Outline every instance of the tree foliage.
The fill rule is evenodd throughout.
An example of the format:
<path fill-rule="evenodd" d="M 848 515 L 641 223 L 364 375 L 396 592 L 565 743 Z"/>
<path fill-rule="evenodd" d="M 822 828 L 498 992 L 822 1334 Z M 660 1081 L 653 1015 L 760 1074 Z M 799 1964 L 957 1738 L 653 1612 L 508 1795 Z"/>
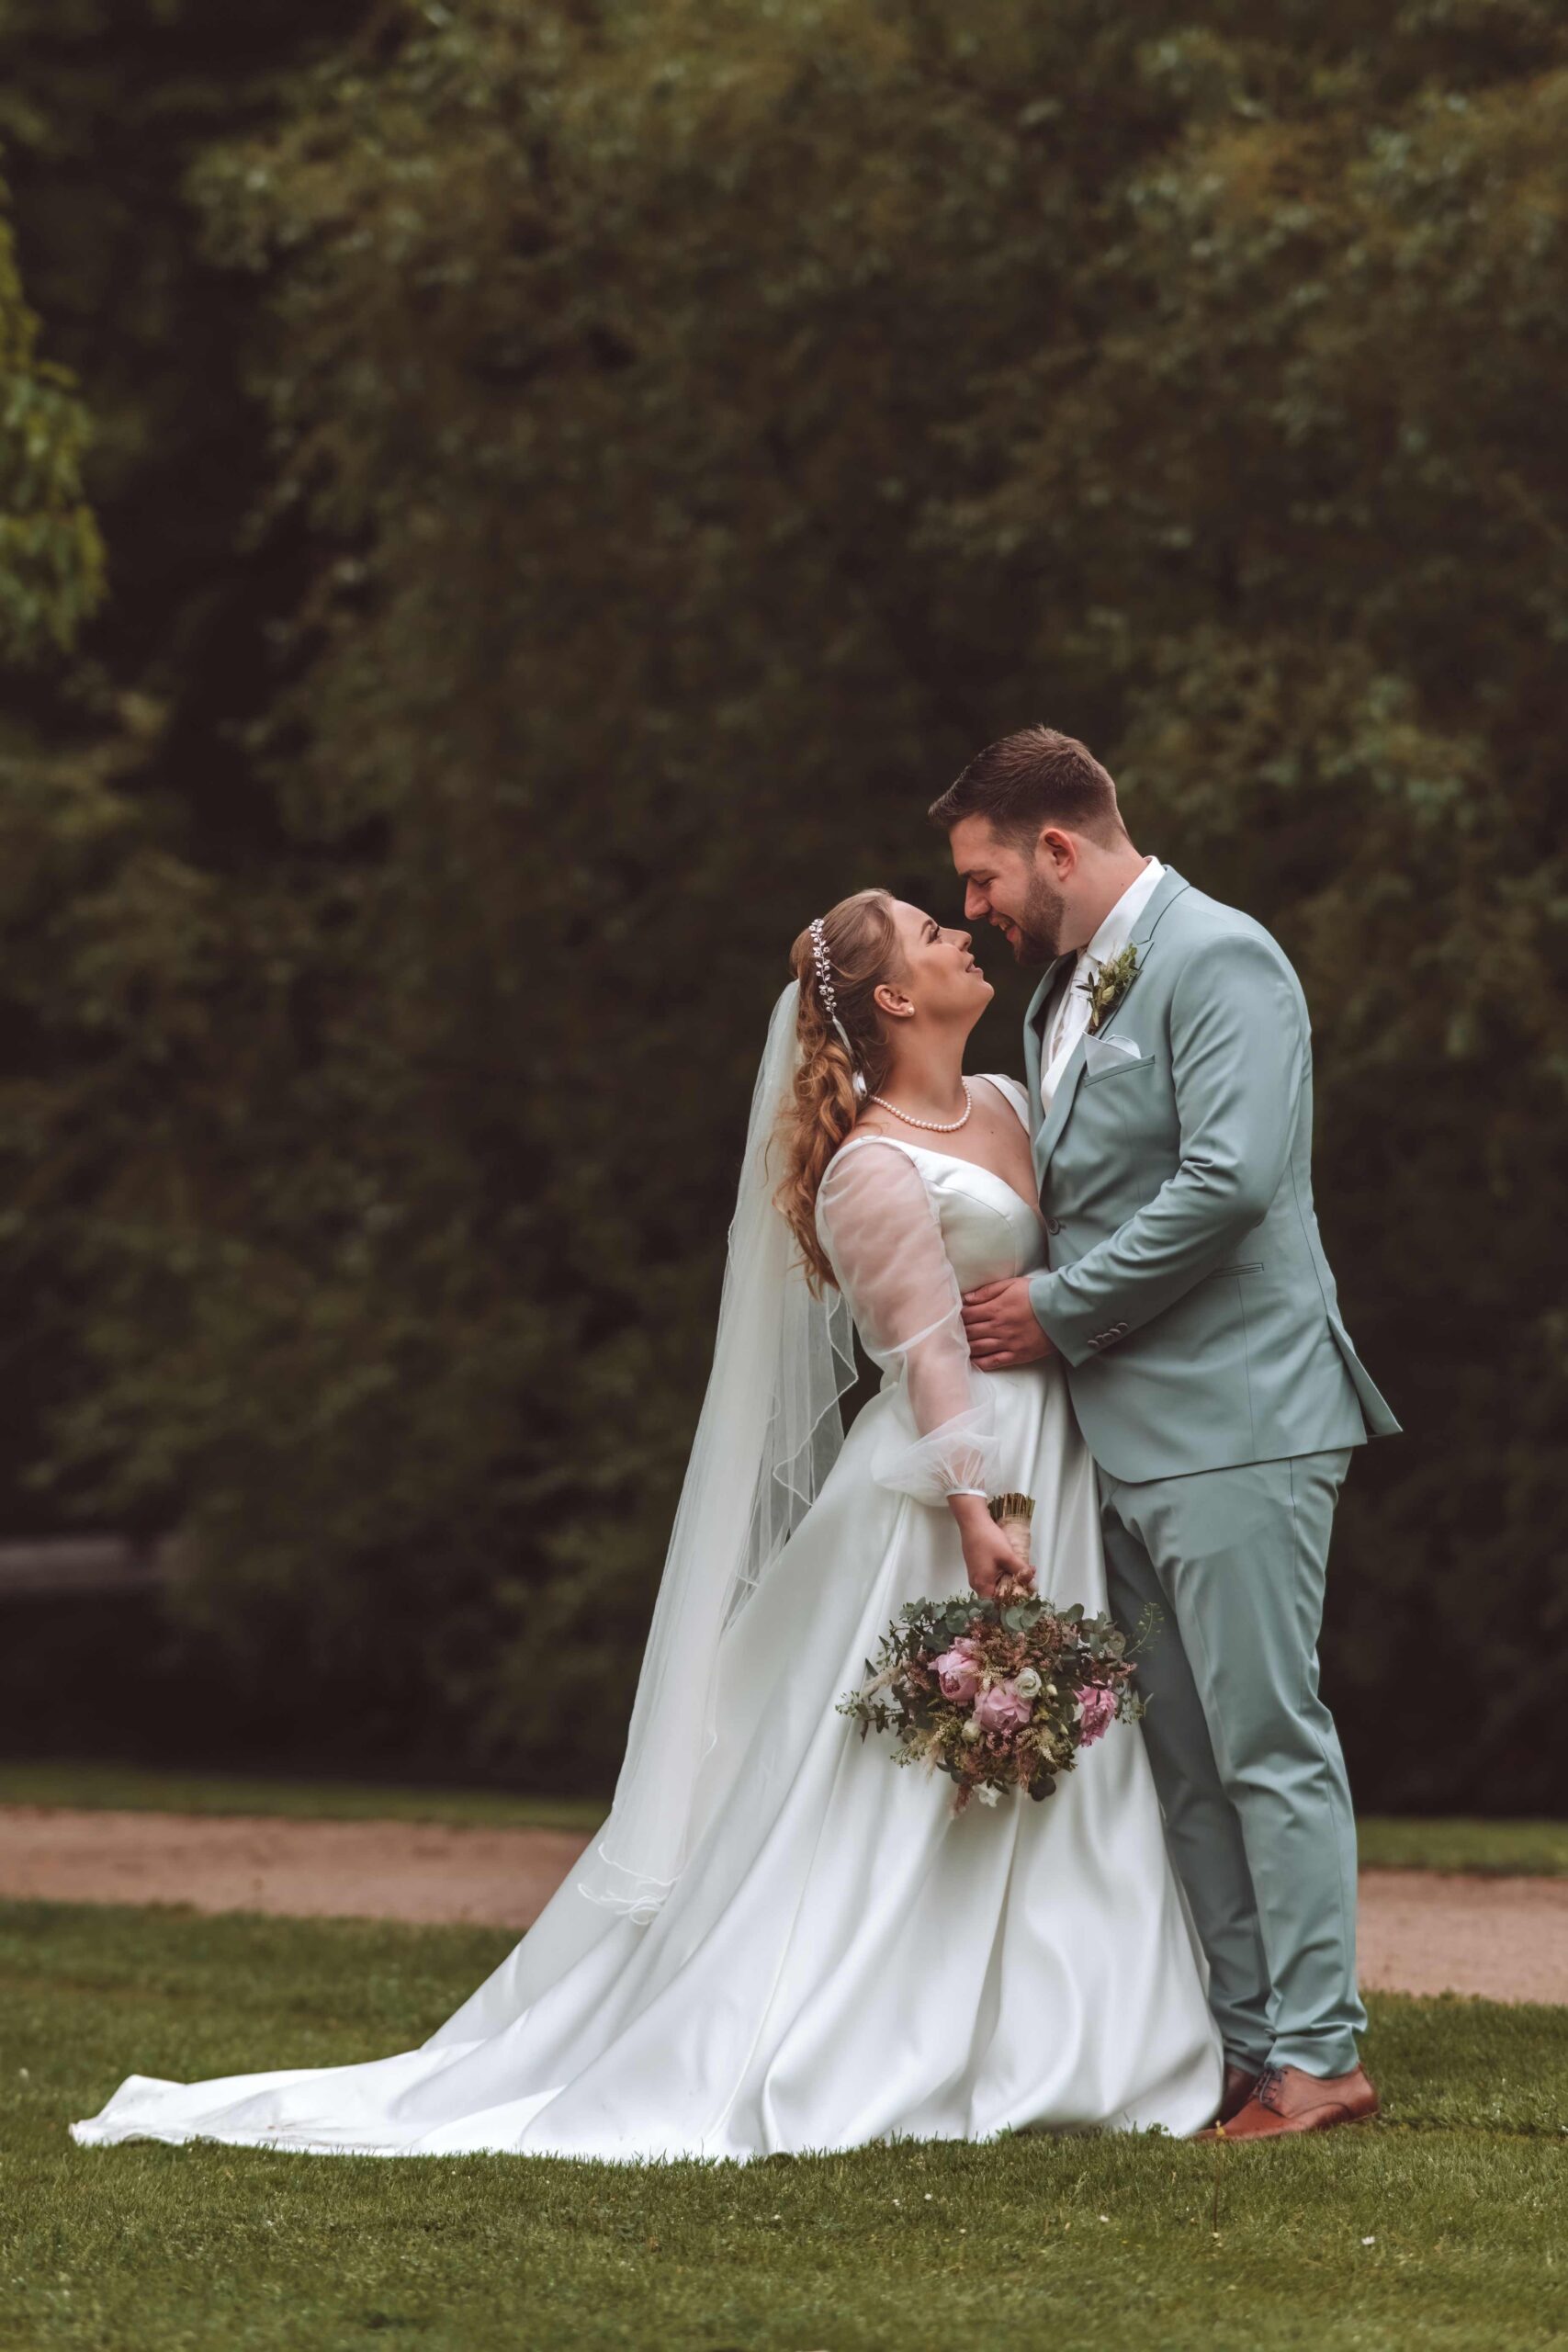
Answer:
<path fill-rule="evenodd" d="M 81 483 L 86 421 L 68 372 L 40 357 L 37 320 L 25 300 L 6 212 L 6 190 L 0 181 L 0 660 L 33 659 L 45 646 L 67 647 L 97 601 L 102 588 L 102 544 Z"/>
<path fill-rule="evenodd" d="M 252 673 L 225 682 L 223 793 L 191 768 L 186 713 L 216 718 L 172 628 L 140 657 L 167 682 L 156 737 L 121 768 L 8 793 L 10 989 L 29 1065 L 0 1096 L 0 1127 L 68 1343 L 39 1466 L 99 1512 L 183 1521 L 196 1563 L 182 1604 L 266 1679 L 355 1692 L 364 1743 L 566 1779 L 612 1752 L 702 1376 L 747 1086 L 788 939 L 829 899 L 873 878 L 950 906 L 952 876 L 919 812 L 977 743 L 1036 715 L 1086 734 L 1118 773 L 1136 839 L 1273 925 L 1300 965 L 1317 1023 L 1324 1216 L 1353 1330 L 1412 1432 L 1359 1464 L 1346 1505 L 1331 1668 L 1367 1791 L 1388 1800 L 1545 1804 L 1562 1789 L 1565 1318 L 1540 1278 L 1561 1225 L 1568 1051 L 1561 791 L 1568 515 L 1562 447 L 1568 39 L 1545 0 L 1276 1 L 1205 11 L 965 0 L 416 6 L 398 0 L 298 67 L 290 51 L 192 149 L 178 267 L 220 297 L 248 520 L 212 576 L 250 580 Z M 982 1060 L 1016 1066 L 1016 986 L 983 1033 Z"/>

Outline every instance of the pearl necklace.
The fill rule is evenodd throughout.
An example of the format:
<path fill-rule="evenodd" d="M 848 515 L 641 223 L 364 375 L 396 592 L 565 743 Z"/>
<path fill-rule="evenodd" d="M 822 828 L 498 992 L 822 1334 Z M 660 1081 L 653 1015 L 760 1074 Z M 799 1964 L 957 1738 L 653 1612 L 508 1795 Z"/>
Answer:
<path fill-rule="evenodd" d="M 905 1123 L 919 1129 L 946 1134 L 955 1132 L 967 1123 L 972 1113 L 973 1100 L 969 1080 L 965 1076 L 961 1081 L 965 1099 L 965 1110 L 958 1119 L 946 1123 L 919 1119 L 901 1111 L 888 1100 L 879 1094 L 871 1094 L 870 1100 L 886 1109 Z"/>

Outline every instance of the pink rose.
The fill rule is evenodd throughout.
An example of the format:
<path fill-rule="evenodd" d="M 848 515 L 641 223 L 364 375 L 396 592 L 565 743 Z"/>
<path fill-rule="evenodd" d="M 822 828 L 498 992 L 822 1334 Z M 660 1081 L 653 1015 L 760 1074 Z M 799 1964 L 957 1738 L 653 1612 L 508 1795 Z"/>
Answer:
<path fill-rule="evenodd" d="M 966 1705 L 974 1699 L 981 1685 L 981 1671 L 965 1644 L 961 1641 L 933 1660 L 933 1665 L 943 1696 L 951 1702 Z"/>
<path fill-rule="evenodd" d="M 1078 1699 L 1080 1724 L 1080 1745 L 1087 1747 L 1100 1738 L 1115 1715 L 1117 1703 L 1116 1693 L 1101 1686 L 1091 1686 L 1080 1691 Z"/>
<path fill-rule="evenodd" d="M 984 1731 L 1007 1735 L 1021 1729 L 1031 1718 L 1032 1703 L 1021 1696 L 1010 1681 L 1000 1681 L 982 1693 L 975 1707 L 975 1718 Z"/>

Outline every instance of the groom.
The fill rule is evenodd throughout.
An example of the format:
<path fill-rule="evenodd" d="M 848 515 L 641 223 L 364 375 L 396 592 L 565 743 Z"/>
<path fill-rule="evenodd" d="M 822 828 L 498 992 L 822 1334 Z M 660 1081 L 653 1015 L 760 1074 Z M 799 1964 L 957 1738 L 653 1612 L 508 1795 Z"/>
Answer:
<path fill-rule="evenodd" d="M 1027 1016 L 1025 1053 L 1049 1269 L 969 1293 L 964 1312 L 974 1361 L 995 1370 L 1058 1354 L 1098 1473 L 1111 1605 L 1125 1624 L 1154 1602 L 1160 1624 L 1142 1663 L 1145 1736 L 1173 1853 L 1211 1968 L 1211 2000 L 1227 2056 L 1220 2120 L 1228 2140 L 1320 2129 L 1379 2111 L 1354 2039 L 1366 2026 L 1355 1976 L 1355 1828 L 1340 1745 L 1319 1691 L 1315 1649 L 1334 1508 L 1353 1447 L 1399 1426 L 1354 1353 L 1319 1237 L 1311 1192 L 1312 1065 L 1307 1006 L 1290 962 L 1261 925 L 1209 898 L 1131 844 L 1109 773 L 1073 738 L 1035 727 L 991 744 L 931 807 L 965 886 L 965 917 L 1000 928 L 1021 965 L 1045 967 Z"/>

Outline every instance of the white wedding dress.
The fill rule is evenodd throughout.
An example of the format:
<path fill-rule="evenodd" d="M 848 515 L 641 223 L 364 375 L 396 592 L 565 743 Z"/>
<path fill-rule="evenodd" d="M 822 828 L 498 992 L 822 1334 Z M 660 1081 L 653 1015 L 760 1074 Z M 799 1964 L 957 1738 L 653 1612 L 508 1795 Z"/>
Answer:
<path fill-rule="evenodd" d="M 1169 1864 L 1140 1729 L 1116 1723 L 1043 1804 L 1021 1796 L 954 1815 L 951 1782 L 892 1764 L 888 1743 L 861 1736 L 835 1709 L 903 1602 L 966 1589 L 959 1540 L 943 1496 L 962 1487 L 1032 1494 L 1038 1589 L 1059 1604 L 1106 1605 L 1093 1471 L 1055 1362 L 987 1375 L 971 1369 L 958 1313 L 959 1292 L 1042 1263 L 1040 1213 L 997 1175 L 940 1150 L 863 1136 L 841 1148 L 821 1190 L 818 1223 L 867 1347 L 886 1374 L 773 1569 L 722 1633 L 710 1743 L 702 1758 L 684 1863 L 652 1917 L 639 1919 L 596 1895 L 592 1849 L 510 1957 L 422 2047 L 367 2064 L 256 2073 L 187 2085 L 131 2075 L 74 2139 L 92 2145 L 145 2137 L 394 2156 L 496 2151 L 623 2161 L 840 2150 L 895 2136 L 981 2139 L 1007 2130 L 1200 2129 L 1216 2113 L 1223 2066 L 1196 1941 Z M 995 1080 L 1024 1119 L 1028 1105 L 1012 1080 Z"/>

